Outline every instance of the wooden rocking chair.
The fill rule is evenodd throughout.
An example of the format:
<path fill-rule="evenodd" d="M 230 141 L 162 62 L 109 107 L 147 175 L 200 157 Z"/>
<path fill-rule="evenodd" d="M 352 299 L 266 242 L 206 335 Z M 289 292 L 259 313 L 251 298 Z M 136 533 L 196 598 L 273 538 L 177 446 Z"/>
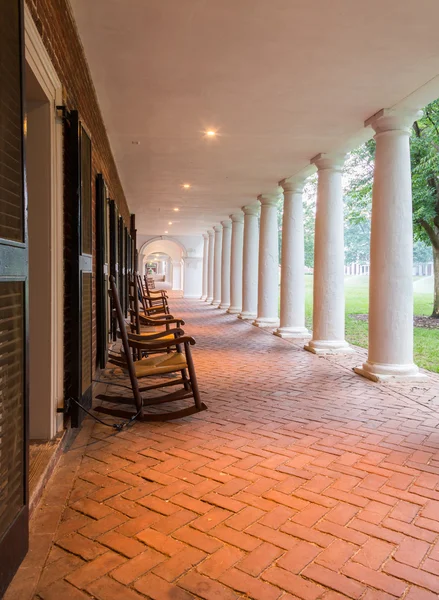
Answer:
<path fill-rule="evenodd" d="M 168 299 L 166 293 L 162 294 L 161 291 L 147 293 L 143 285 L 141 276 L 136 273 L 136 279 L 139 293 L 141 298 L 142 306 L 144 313 L 148 315 L 153 315 L 162 313 L 165 314 L 170 314 Z"/>
<path fill-rule="evenodd" d="M 190 346 L 195 344 L 195 340 L 191 337 L 183 335 L 184 331 L 176 329 L 149 336 L 148 341 L 132 339 L 127 332 L 114 279 L 110 276 L 111 291 L 122 342 L 123 353 L 118 360 L 112 359 L 113 363 L 118 365 L 123 371 L 129 375 L 133 397 L 113 396 L 102 394 L 98 395 L 97 399 L 113 403 L 128 404 L 134 403 L 137 411 L 136 418 L 143 421 L 161 421 L 181 418 L 207 409 L 206 405 L 201 402 Z M 171 412 L 144 414 L 144 408 L 184 399 L 193 397 L 194 405 Z M 154 377 L 162 377 L 177 372 L 181 372 L 181 378 L 166 380 L 144 387 L 139 387 L 139 379 Z M 182 386 L 179 390 L 153 397 L 143 397 L 142 393 L 169 386 Z M 150 356 L 134 362 L 131 353 L 133 348 L 141 353 L 146 352 L 150 354 L 160 349 L 172 351 L 160 355 Z M 132 418 L 133 414 L 123 410 L 101 407 L 95 409 L 104 413 L 126 418 Z M 165 339 L 171 332 L 180 336 L 169 339 Z"/>
<path fill-rule="evenodd" d="M 166 338 L 159 339 L 171 339 L 180 335 L 176 333 L 172 334 L 171 325 L 177 328 L 181 335 L 185 333 L 181 327 L 185 324 L 183 319 L 174 318 L 171 314 L 159 314 L 152 316 L 148 316 L 140 313 L 139 302 L 139 296 L 137 292 L 137 287 L 136 276 L 131 276 L 129 280 L 129 327 L 131 332 L 129 339 L 140 341 L 144 341 L 147 339 L 153 339 L 151 336 L 157 333 L 163 332 L 163 326 L 167 333 Z M 137 360 L 143 356 L 133 348 L 133 359 Z M 163 352 L 163 350 L 159 350 L 156 352 Z"/>

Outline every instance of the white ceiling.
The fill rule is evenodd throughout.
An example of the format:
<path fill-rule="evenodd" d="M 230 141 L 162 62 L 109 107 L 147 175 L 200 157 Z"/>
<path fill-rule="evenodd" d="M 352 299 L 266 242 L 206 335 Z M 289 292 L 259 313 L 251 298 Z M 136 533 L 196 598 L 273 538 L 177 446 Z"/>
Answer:
<path fill-rule="evenodd" d="M 317 153 L 352 147 L 365 133 L 362 122 L 379 110 L 399 104 L 423 105 L 439 95 L 439 0 L 71 0 L 129 206 L 136 215 L 139 234 L 199 234 L 245 204 L 254 203 L 258 194 L 271 191 L 279 180 L 300 171 Z M 206 129 L 215 129 L 220 134 L 213 140 L 202 135 Z M 187 181 L 192 187 L 186 191 L 180 186 Z"/>

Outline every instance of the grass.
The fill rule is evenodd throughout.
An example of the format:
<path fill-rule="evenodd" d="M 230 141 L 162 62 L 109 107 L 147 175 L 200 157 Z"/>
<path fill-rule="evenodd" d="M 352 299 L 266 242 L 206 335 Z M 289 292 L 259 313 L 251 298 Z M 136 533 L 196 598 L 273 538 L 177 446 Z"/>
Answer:
<path fill-rule="evenodd" d="M 365 276 L 345 277 L 346 331 L 346 341 L 367 349 L 368 343 L 368 323 L 357 320 L 349 316 L 355 314 L 368 314 L 369 277 Z M 417 365 L 423 368 L 439 373 L 439 330 L 414 327 L 414 358 Z M 432 313 L 433 299 L 431 294 L 414 293 L 414 315 L 428 316 Z M 313 279 L 311 275 L 306 275 L 306 325 L 312 329 L 312 285 Z"/>

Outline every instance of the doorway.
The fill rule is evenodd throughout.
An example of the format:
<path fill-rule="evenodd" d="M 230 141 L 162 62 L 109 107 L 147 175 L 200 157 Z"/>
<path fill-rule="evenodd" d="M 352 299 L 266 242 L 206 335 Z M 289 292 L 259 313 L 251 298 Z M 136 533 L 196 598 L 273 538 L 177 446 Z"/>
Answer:
<path fill-rule="evenodd" d="M 63 415 L 56 410 L 63 405 L 63 277 L 62 214 L 63 210 L 62 167 L 62 122 L 57 119 L 56 106 L 61 97 L 61 85 L 55 72 L 32 19 L 26 7 L 25 12 L 25 59 L 24 63 L 25 79 L 24 94 L 26 118 L 26 173 L 28 204 L 29 292 L 29 492 L 30 509 L 35 504 L 55 462 L 63 425 Z"/>

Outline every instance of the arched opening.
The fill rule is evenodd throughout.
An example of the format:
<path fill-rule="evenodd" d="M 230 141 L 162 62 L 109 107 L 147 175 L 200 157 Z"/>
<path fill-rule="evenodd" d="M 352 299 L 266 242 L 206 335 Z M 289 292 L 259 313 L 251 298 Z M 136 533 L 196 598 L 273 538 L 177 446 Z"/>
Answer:
<path fill-rule="evenodd" d="M 171 289 L 175 291 L 182 291 L 184 288 L 184 265 L 183 261 L 187 253 L 185 248 L 181 242 L 167 238 L 155 238 L 146 242 L 139 250 L 139 271 L 143 274 L 149 273 L 156 281 L 156 287 L 166 289 Z"/>
<path fill-rule="evenodd" d="M 166 253 L 155 252 L 148 255 L 144 263 L 143 275 L 146 275 L 154 280 L 156 289 L 172 289 L 172 280 L 173 270 L 171 257 Z"/>

